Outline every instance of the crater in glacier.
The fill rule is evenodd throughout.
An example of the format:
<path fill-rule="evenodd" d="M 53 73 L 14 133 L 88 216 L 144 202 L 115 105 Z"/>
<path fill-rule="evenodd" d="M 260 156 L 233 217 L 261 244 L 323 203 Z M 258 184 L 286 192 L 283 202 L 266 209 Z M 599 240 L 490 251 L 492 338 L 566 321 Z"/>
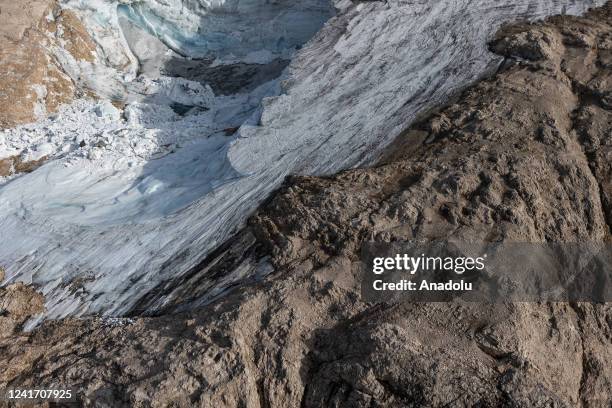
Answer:
<path fill-rule="evenodd" d="M 261 113 L 259 108 L 263 98 L 278 95 L 280 91 L 279 81 L 293 53 L 312 37 L 333 14 L 334 10 L 329 0 L 290 1 L 236 0 L 206 2 L 193 0 L 178 2 L 135 2 L 117 5 L 118 22 L 128 47 L 138 61 L 138 78 L 152 78 L 154 82 L 166 82 L 160 87 L 141 86 L 137 79 L 128 86 L 125 100 L 134 103 L 126 109 L 129 121 L 133 118 L 136 123 L 155 128 L 160 132 L 186 132 L 186 128 L 206 128 L 205 133 L 174 144 L 168 154 L 147 161 L 130 187 L 122 191 L 111 184 L 110 188 L 115 190 L 112 201 L 106 200 L 104 215 L 99 210 L 89 211 L 88 218 L 110 222 L 119 212 L 121 223 L 172 214 L 223 185 L 240 177 L 227 160 L 227 149 L 239 127 L 244 123 L 257 124 Z M 162 146 L 168 146 L 166 135 L 158 135 Z M 110 194 L 95 194 L 107 198 Z"/>

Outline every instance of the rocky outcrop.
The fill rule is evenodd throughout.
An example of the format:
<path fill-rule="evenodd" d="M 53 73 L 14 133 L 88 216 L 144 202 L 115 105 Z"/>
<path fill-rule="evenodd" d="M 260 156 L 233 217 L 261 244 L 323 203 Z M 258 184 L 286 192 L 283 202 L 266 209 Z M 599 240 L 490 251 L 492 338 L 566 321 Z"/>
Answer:
<path fill-rule="evenodd" d="M 13 335 L 17 334 L 27 320 L 31 317 L 44 311 L 44 299 L 42 295 L 23 283 L 16 283 L 0 289 L 0 338 L 9 338 Z M 4 281 L 4 271 L 0 267 L 0 281 Z"/>
<path fill-rule="evenodd" d="M 33 171 L 45 162 L 46 158 L 47 157 L 43 157 L 37 160 L 24 161 L 20 156 L 11 156 L 6 158 L 0 159 L 0 177 L 5 177 L 20 173 L 28 173 Z"/>
<path fill-rule="evenodd" d="M 0 387 L 65 384 L 75 386 L 85 405 L 112 406 L 298 407 L 523 406 L 609 407 L 612 402 L 612 311 L 610 304 L 568 303 L 543 304 L 409 303 L 366 303 L 360 296 L 359 253 L 365 242 L 390 242 L 394 240 L 451 238 L 487 241 L 561 242 L 610 241 L 612 122 L 610 101 L 612 66 L 612 3 L 581 18 L 561 16 L 540 23 L 505 26 L 490 47 L 508 58 L 499 73 L 469 89 L 454 102 L 406 131 L 389 150 L 383 162 L 375 168 L 352 170 L 330 177 L 293 177 L 250 219 L 248 227 L 196 268 L 177 286 L 162 285 L 154 290 L 174 294 L 163 316 L 126 319 L 90 319 L 47 322 L 35 331 L 0 341 Z M 221 279 L 241 265 L 263 262 L 274 265 L 274 273 L 253 282 L 244 282 L 212 303 L 193 309 L 207 292 L 207 281 Z M 154 293 L 139 302 L 143 309 L 157 297 Z M 190 313 L 171 314 L 191 305 Z"/>
<path fill-rule="evenodd" d="M 95 45 L 83 25 L 71 10 L 61 10 L 53 0 L 30 0 L 23 2 L 0 0 L 0 7 L 0 74 L 0 128 L 11 127 L 19 124 L 31 122 L 45 115 L 55 112 L 61 104 L 71 101 L 77 90 L 72 80 L 63 70 L 54 53 L 54 48 L 63 48 L 78 61 L 92 61 L 94 57 Z"/>

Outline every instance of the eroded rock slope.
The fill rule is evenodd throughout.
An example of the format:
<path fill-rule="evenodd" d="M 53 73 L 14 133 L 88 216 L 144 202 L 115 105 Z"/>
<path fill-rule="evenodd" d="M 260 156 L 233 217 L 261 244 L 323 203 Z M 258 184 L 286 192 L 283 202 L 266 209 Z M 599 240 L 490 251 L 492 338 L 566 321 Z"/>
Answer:
<path fill-rule="evenodd" d="M 490 46 L 508 59 L 499 73 L 469 89 L 453 103 L 409 129 L 396 141 L 379 167 L 348 171 L 328 178 L 292 177 L 250 220 L 247 228 L 187 275 L 181 284 L 161 285 L 155 291 L 173 292 L 176 303 L 165 305 L 166 315 L 125 319 L 90 319 L 47 322 L 35 331 L 0 340 L 0 386 L 70 384 L 80 389 L 84 404 L 102 406 L 308 407 L 525 406 L 609 407 L 612 401 L 612 310 L 610 304 L 564 303 L 552 304 L 366 303 L 360 298 L 359 251 L 366 241 L 388 242 L 397 239 L 465 238 L 471 240 L 549 242 L 610 241 L 611 218 L 612 126 L 612 3 L 581 17 L 555 17 L 538 24 L 519 24 L 504 28 Z M 214 282 L 237 270 L 260 262 L 263 257 L 276 271 L 259 282 L 244 282 L 216 301 L 187 313 L 171 314 L 187 305 L 198 305 L 198 297 Z M 141 298 L 138 306 L 146 311 L 148 301 L 158 295 Z"/>

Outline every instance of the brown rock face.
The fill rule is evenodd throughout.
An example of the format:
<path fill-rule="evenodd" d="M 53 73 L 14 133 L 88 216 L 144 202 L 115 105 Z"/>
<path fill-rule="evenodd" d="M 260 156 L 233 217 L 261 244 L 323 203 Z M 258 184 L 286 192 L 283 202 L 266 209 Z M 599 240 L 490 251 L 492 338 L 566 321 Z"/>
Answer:
<path fill-rule="evenodd" d="M 55 58 L 51 46 L 62 46 L 78 60 L 92 61 L 94 57 L 95 45 L 78 19 L 71 11 L 61 11 L 53 0 L 29 0 L 24 3 L 8 0 L 0 0 L 0 88 L 0 128 L 34 121 L 38 117 L 55 112 L 60 105 L 71 101 L 75 92 L 75 87 L 72 81 L 62 70 Z"/>
<path fill-rule="evenodd" d="M 504 70 L 464 92 L 459 101 L 406 131 L 377 168 L 352 170 L 327 178 L 293 177 L 251 219 L 241 234 L 203 262 L 180 286 L 157 288 L 178 300 L 168 312 L 205 294 L 209 279 L 219 279 L 246 259 L 268 256 L 276 271 L 259 282 L 242 285 L 215 302 L 189 313 L 119 320 L 90 319 L 48 322 L 32 333 L 0 340 L 0 387 L 66 383 L 78 388 L 83 404 L 94 406 L 313 407 L 609 407 L 612 403 L 612 313 L 611 304 L 566 303 L 544 304 L 411 303 L 373 304 L 362 301 L 358 273 L 360 249 L 366 241 L 389 242 L 393 240 L 451 238 L 488 241 L 573 242 L 610 240 L 611 211 L 612 89 L 612 7 L 610 3 L 582 18 L 560 16 L 534 25 L 517 25 L 503 29 L 490 47 L 509 58 Z M 144 308 L 155 293 L 140 302 Z"/>
<path fill-rule="evenodd" d="M 41 166 L 46 161 L 47 157 L 45 156 L 37 160 L 28 161 L 24 162 L 19 156 L 11 156 L 0 160 L 0 177 L 4 177 L 20 173 L 29 173 L 33 171 L 37 168 Z"/>
<path fill-rule="evenodd" d="M 44 311 L 44 299 L 42 295 L 22 283 L 16 283 L 0 289 L 0 338 L 9 337 L 17 332 L 26 321 L 31 317 Z M 0 267 L 0 282 L 4 280 L 4 270 Z"/>

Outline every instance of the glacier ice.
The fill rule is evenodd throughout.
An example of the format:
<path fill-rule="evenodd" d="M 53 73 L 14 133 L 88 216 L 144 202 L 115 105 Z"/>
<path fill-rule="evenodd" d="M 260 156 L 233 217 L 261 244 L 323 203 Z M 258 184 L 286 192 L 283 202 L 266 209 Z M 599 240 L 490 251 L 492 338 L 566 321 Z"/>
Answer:
<path fill-rule="evenodd" d="M 99 46 L 102 64 L 80 67 L 66 57 L 65 66 L 102 94 L 128 102 L 124 117 L 118 120 L 97 102 L 80 100 L 50 119 L 2 132 L 0 156 L 43 148 L 51 160 L 33 173 L 6 181 L 0 192 L 0 229 L 7 238 L 0 248 L 0 263 L 7 267 L 7 279 L 36 282 L 47 297 L 47 318 L 95 313 L 123 315 L 158 284 L 179 278 L 238 229 L 258 204 L 290 174 L 324 174 L 372 162 L 380 151 L 422 112 L 446 100 L 452 94 L 497 66 L 501 60 L 487 51 L 486 42 L 503 22 L 519 19 L 534 19 L 561 12 L 579 13 L 604 1 L 552 0 L 467 0 L 360 2 L 336 1 L 337 15 L 331 17 L 329 6 L 318 1 L 232 2 L 195 0 L 139 1 L 65 0 L 63 5 L 80 11 Z M 251 91 L 215 96 L 204 86 L 162 76 L 139 77 L 143 44 L 156 44 L 153 58 L 212 55 L 216 64 L 267 62 L 272 58 L 294 57 L 283 77 L 261 84 Z M 269 30 L 261 20 L 279 11 L 276 22 L 287 29 L 298 23 L 296 32 L 278 37 L 282 30 Z M 122 34 L 126 19 L 147 32 L 146 42 Z M 244 276 L 245 271 L 239 271 L 212 285 L 211 293 L 218 293 Z M 178 112 L 171 107 L 173 102 L 194 108 Z M 217 38 L 220 29 L 226 37 L 235 35 L 244 42 Z M 150 306 L 160 308 L 170 299 L 158 298 Z M 298 47 L 328 18 L 327 22 L 304 46 Z M 304 21 L 314 15 L 312 25 Z"/>

